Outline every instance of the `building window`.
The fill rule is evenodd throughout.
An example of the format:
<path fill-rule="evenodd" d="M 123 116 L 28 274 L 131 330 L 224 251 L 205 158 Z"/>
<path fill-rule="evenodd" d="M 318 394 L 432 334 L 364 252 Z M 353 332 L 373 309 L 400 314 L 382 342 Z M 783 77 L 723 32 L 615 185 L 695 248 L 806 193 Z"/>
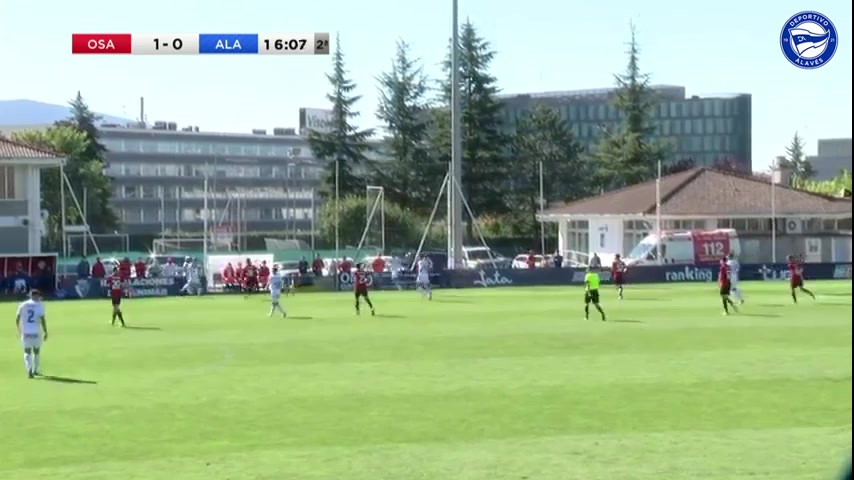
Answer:
<path fill-rule="evenodd" d="M 14 167 L 8 166 L 0 166 L 0 200 L 10 200 L 15 199 L 14 171 Z"/>
<path fill-rule="evenodd" d="M 696 152 L 700 152 L 702 151 L 703 143 L 703 137 L 697 136 L 692 136 L 691 139 L 691 150 L 689 151 Z"/>
<path fill-rule="evenodd" d="M 122 198 L 132 199 L 138 198 L 138 186 L 127 186 L 127 185 L 123 187 Z"/>
<path fill-rule="evenodd" d="M 597 120 L 597 105 L 591 104 L 587 106 L 588 112 L 588 119 L 591 120 Z"/>
<path fill-rule="evenodd" d="M 706 118 L 704 121 L 704 133 L 708 135 L 709 134 L 714 134 L 715 132 L 715 120 L 712 118 Z"/>
<path fill-rule="evenodd" d="M 693 133 L 696 134 L 700 135 L 704 134 L 704 130 L 703 119 L 697 118 L 693 120 Z"/>
<path fill-rule="evenodd" d="M 691 103 L 691 116 L 696 118 L 697 117 L 701 117 L 702 113 L 702 108 L 700 100 L 696 100 Z"/>
<path fill-rule="evenodd" d="M 670 125 L 671 121 L 669 120 L 662 120 L 661 123 L 661 135 L 665 136 L 669 136 L 671 133 Z"/>
<path fill-rule="evenodd" d="M 163 192 L 163 198 L 166 199 L 173 199 L 177 198 L 178 194 L 177 189 L 178 191 L 178 188 L 174 186 L 164 186 L 163 188 L 162 186 Z"/>
<path fill-rule="evenodd" d="M 723 104 L 723 100 L 717 99 L 716 98 L 713 102 L 714 112 L 714 116 L 719 117 L 723 116 L 724 111 Z"/>
<path fill-rule="evenodd" d="M 159 165 L 155 164 L 141 164 L 141 176 L 159 176 L 160 172 L 159 169 Z"/>
<path fill-rule="evenodd" d="M 840 230 L 847 231 L 851 231 L 852 229 L 852 221 L 851 217 L 846 219 L 840 219 L 838 222 L 838 227 Z"/>
<path fill-rule="evenodd" d="M 658 109 L 660 118 L 667 118 L 668 116 L 668 105 L 663 103 L 659 105 Z"/>
<path fill-rule="evenodd" d="M 140 165 L 135 163 L 128 163 L 124 165 L 124 175 L 129 176 L 140 176 L 142 171 Z"/>
<path fill-rule="evenodd" d="M 713 100 L 709 99 L 703 101 L 703 116 L 705 117 L 709 117 L 713 116 Z"/>
<path fill-rule="evenodd" d="M 147 199 L 151 199 L 158 198 L 158 188 L 154 186 L 142 186 L 142 198 Z"/>
<path fill-rule="evenodd" d="M 669 104 L 670 116 L 671 118 L 675 118 L 679 117 L 677 108 L 678 104 L 674 102 Z"/>
<path fill-rule="evenodd" d="M 713 121 L 715 121 L 715 133 L 718 134 L 725 134 L 726 130 L 725 119 L 721 118 L 717 118 Z"/>
<path fill-rule="evenodd" d="M 158 141 L 156 147 L 158 153 L 179 153 L 180 149 L 180 143 L 173 141 Z"/>
<path fill-rule="evenodd" d="M 704 136 L 703 139 L 703 150 L 706 152 L 710 152 L 714 150 L 713 145 L 713 137 L 709 136 Z"/>
<path fill-rule="evenodd" d="M 683 133 L 687 135 L 691 135 L 693 132 L 692 126 L 692 122 L 690 119 L 686 119 L 684 120 L 683 121 Z"/>
<path fill-rule="evenodd" d="M 605 104 L 601 104 L 598 108 L 598 120 L 606 120 L 607 118 L 607 107 Z"/>
<path fill-rule="evenodd" d="M 142 210 L 138 208 L 130 208 L 124 210 L 125 214 L 124 218 L 126 223 L 140 223 L 142 219 Z"/>
<path fill-rule="evenodd" d="M 734 131 L 734 119 L 732 118 L 726 118 L 725 121 L 726 125 L 726 129 L 725 133 L 728 134 L 732 134 Z"/>
<path fill-rule="evenodd" d="M 716 152 L 721 152 L 723 149 L 723 144 L 722 137 L 718 136 L 714 136 L 713 139 L 713 150 Z"/>

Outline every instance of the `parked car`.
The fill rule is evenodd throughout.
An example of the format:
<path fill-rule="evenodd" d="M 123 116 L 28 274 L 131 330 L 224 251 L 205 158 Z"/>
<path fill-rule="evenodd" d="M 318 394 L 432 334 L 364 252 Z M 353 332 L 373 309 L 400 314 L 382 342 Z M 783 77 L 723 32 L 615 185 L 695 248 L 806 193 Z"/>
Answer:
<path fill-rule="evenodd" d="M 528 269 L 528 254 L 519 254 L 513 259 L 511 267 L 515 269 Z M 538 254 L 534 256 L 535 264 L 535 268 L 543 268 L 549 266 L 547 259 L 542 255 Z"/>

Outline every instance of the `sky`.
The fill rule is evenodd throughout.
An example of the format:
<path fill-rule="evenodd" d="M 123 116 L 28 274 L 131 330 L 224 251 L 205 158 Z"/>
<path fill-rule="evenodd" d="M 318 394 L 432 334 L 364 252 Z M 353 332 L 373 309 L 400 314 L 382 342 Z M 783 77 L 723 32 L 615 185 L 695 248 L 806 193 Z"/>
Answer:
<path fill-rule="evenodd" d="M 195 0 L 128 2 L 77 0 L 73 2 L 0 0 L 0 99 L 26 99 L 63 104 L 80 90 L 94 111 L 131 118 L 138 117 L 140 96 L 145 97 L 147 119 L 173 121 L 211 131 L 249 132 L 252 128 L 297 127 L 299 107 L 330 108 L 324 95 L 331 89 L 324 75 L 331 69 L 331 56 L 71 56 L 71 33 L 294 33 L 337 32 L 352 77 L 362 97 L 360 127 L 376 127 L 377 75 L 389 68 L 397 39 L 405 40 L 433 78 L 438 76 L 451 32 L 451 1 L 327 0 L 314 6 L 292 2 L 245 0 L 234 4 Z M 630 21 L 636 25 L 642 50 L 641 65 L 656 84 L 685 85 L 689 95 L 707 96 L 724 93 L 749 93 L 753 95 L 752 145 L 754 170 L 764 170 L 783 150 L 797 130 L 807 140 L 807 153 L 815 154 L 817 138 L 852 137 L 852 5 L 847 2 L 829 0 L 757 2 L 726 0 L 694 4 L 671 0 L 588 2 L 552 0 L 460 0 L 460 20 L 470 19 L 497 53 L 491 70 L 504 94 L 611 87 L 614 74 L 624 69 Z M 789 16 L 806 9 L 819 11 L 835 23 L 840 43 L 832 61 L 817 70 L 801 70 L 786 61 L 777 39 Z"/>

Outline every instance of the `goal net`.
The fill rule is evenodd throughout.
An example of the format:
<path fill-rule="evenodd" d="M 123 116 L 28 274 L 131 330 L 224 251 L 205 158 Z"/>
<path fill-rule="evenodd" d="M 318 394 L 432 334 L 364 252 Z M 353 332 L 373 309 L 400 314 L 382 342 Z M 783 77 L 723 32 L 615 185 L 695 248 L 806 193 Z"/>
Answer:
<path fill-rule="evenodd" d="M 130 249 L 130 239 L 128 234 L 102 234 L 80 233 L 66 233 L 65 239 L 69 255 L 73 257 L 80 256 L 99 255 L 107 253 L 127 253 Z"/>

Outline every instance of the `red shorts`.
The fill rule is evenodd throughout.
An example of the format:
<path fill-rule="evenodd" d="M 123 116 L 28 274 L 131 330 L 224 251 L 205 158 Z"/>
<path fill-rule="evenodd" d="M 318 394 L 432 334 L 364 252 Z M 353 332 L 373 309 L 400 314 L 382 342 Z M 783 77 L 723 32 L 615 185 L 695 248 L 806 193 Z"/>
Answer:
<path fill-rule="evenodd" d="M 803 287 L 804 283 L 802 277 L 792 277 L 790 281 L 791 288 L 798 288 Z"/>
<path fill-rule="evenodd" d="M 114 306 L 118 306 L 121 304 L 122 296 L 121 294 L 111 294 L 111 299 L 113 307 Z"/>
<path fill-rule="evenodd" d="M 359 287 L 353 290 L 356 297 L 367 297 L 368 295 L 368 291 L 367 287 Z"/>
<path fill-rule="evenodd" d="M 254 278 L 247 278 L 245 281 L 246 288 L 253 289 L 253 288 L 257 288 L 258 284 L 258 282 L 257 278 L 253 277 Z"/>
<path fill-rule="evenodd" d="M 624 277 L 623 273 L 617 273 L 613 275 L 613 282 L 614 284 L 619 286 L 624 284 Z"/>

